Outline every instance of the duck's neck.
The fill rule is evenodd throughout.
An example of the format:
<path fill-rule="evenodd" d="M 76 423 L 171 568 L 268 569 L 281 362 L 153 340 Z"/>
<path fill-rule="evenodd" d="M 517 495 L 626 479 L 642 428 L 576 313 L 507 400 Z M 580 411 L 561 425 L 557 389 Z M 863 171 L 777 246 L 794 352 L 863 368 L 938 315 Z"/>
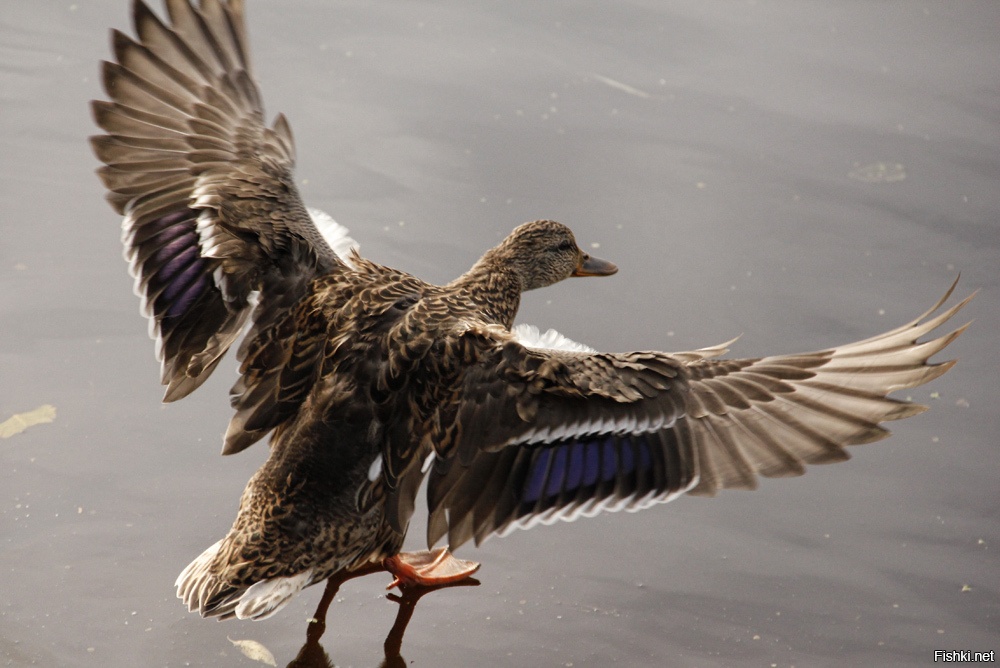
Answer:
<path fill-rule="evenodd" d="M 483 318 L 508 328 L 512 326 L 519 307 L 522 288 L 520 277 L 500 260 L 494 249 L 488 252 L 467 272 L 448 285 L 471 301 L 473 306 Z"/>

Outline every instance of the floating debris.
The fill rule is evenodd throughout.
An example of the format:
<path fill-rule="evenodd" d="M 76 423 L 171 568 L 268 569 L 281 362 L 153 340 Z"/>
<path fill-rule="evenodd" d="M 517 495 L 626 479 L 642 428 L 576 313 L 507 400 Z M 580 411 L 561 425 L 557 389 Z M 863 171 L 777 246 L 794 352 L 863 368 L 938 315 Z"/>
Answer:
<path fill-rule="evenodd" d="M 273 654 L 262 644 L 253 640 L 245 639 L 235 640 L 227 636 L 227 639 L 247 657 L 251 659 L 265 664 L 269 666 L 277 666 L 276 660 Z"/>
<path fill-rule="evenodd" d="M 591 74 L 594 78 L 608 86 L 616 89 L 631 95 L 645 99 L 650 97 L 650 94 L 642 90 L 636 88 L 624 83 L 597 73 Z"/>
<path fill-rule="evenodd" d="M 855 168 L 850 171 L 848 176 L 853 179 L 869 183 L 887 183 L 903 181 L 906 177 L 906 172 L 904 166 L 899 163 L 874 162 L 869 164 L 863 165 L 855 164 Z"/>
<path fill-rule="evenodd" d="M 24 431 L 30 427 L 40 424 L 49 423 L 53 422 L 56 416 L 56 408 L 48 403 L 33 410 L 23 413 L 15 414 L 0 424 L 0 438 L 9 438 Z"/>

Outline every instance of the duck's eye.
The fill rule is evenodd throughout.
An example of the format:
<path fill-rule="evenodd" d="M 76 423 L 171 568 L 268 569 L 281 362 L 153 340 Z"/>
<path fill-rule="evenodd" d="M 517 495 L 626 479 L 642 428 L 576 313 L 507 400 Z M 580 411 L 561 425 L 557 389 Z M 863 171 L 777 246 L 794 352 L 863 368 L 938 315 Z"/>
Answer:
<path fill-rule="evenodd" d="M 567 240 L 560 243 L 555 249 L 559 252 L 564 252 L 573 249 L 574 245 L 572 241 Z"/>

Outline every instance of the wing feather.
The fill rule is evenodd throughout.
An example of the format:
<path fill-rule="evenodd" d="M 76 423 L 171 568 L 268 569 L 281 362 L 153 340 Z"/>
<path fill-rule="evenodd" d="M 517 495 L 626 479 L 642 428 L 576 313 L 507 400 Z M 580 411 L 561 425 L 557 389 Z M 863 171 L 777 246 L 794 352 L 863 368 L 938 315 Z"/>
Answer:
<path fill-rule="evenodd" d="M 557 348 L 541 348 L 536 329 L 526 346 L 500 336 L 465 378 L 457 420 L 460 435 L 454 444 L 438 450 L 428 487 L 430 545 L 447 535 L 451 547 L 543 523 L 591 515 L 604 510 L 636 510 L 673 499 L 679 494 L 712 495 L 723 488 L 755 489 L 759 477 L 801 476 L 807 465 L 848 460 L 847 446 L 879 440 L 889 433 L 882 423 L 919 414 L 926 407 L 887 397 L 890 392 L 927 383 L 948 370 L 955 362 L 930 363 L 929 359 L 961 336 L 968 324 L 920 343 L 920 339 L 950 320 L 972 297 L 934 316 L 945 300 L 904 326 L 859 342 L 818 352 L 750 359 L 720 359 L 729 344 L 675 354 L 649 352 L 612 354 L 592 352 L 551 332 L 543 336 Z"/>
<path fill-rule="evenodd" d="M 253 81 L 248 54 L 242 1 L 204 0 L 197 9 L 187 0 L 167 0 L 168 21 L 161 20 L 142 0 L 133 2 L 134 37 L 112 30 L 113 62 L 102 63 L 102 79 L 109 101 L 93 101 L 94 119 L 104 133 L 90 139 L 95 153 L 105 165 L 98 170 L 113 208 L 124 216 L 122 240 L 160 360 L 166 401 L 177 400 L 201 385 L 239 336 L 253 309 L 251 293 L 272 289 L 281 299 L 262 298 L 253 322 L 273 321 L 276 317 L 259 309 L 292 307 L 305 293 L 310 279 L 344 266 L 312 221 L 297 192 L 293 181 L 294 147 L 290 127 L 283 115 L 267 128 L 258 88 Z"/>

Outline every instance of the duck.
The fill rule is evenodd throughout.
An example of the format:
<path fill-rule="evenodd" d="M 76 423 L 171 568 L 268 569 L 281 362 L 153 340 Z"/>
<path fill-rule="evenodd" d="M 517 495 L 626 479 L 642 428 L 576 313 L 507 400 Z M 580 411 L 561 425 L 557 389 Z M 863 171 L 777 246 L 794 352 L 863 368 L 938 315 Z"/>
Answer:
<path fill-rule="evenodd" d="M 919 318 L 875 337 L 815 352 L 727 359 L 728 343 L 690 351 L 609 353 L 515 322 L 522 294 L 572 278 L 612 276 L 618 267 L 582 250 L 569 226 L 548 219 L 523 223 L 451 283 L 436 285 L 364 258 L 344 227 L 304 204 L 293 179 L 296 151 L 289 121 L 280 114 L 268 125 L 251 66 L 242 0 L 167 0 L 164 19 L 139 0 L 131 5 L 135 37 L 112 30 L 113 58 L 101 65 L 105 99 L 92 101 L 93 116 L 102 133 L 90 138 L 109 203 L 122 220 L 124 254 L 157 350 L 166 402 L 180 400 L 203 384 L 234 345 L 239 366 L 222 454 L 233 455 L 268 437 L 269 457 L 246 485 L 232 529 L 186 567 L 175 582 L 181 601 L 204 617 L 263 619 L 276 613 L 304 588 L 344 574 L 386 570 L 400 587 L 461 582 L 480 567 L 451 551 L 510 531 L 614 511 L 643 509 L 686 495 L 713 495 L 722 489 L 754 489 L 760 477 L 801 476 L 807 465 L 846 461 L 849 447 L 888 436 L 883 423 L 916 415 L 927 407 L 887 395 L 932 381 L 956 362 L 929 362 L 969 325 L 921 340 L 950 320 L 973 296 L 941 311 L 955 287 Z M 423 482 L 427 481 L 427 551 L 401 552 Z"/>

